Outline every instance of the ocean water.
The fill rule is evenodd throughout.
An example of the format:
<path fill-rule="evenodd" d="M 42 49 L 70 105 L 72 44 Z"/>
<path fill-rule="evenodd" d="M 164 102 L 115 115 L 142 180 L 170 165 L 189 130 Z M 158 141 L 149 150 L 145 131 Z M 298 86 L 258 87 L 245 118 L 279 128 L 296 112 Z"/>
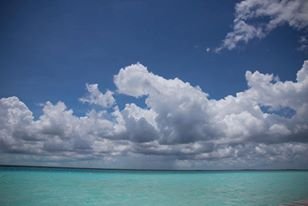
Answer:
<path fill-rule="evenodd" d="M 255 172 L 251 171 L 245 172 L 170 172 L 148 171 L 106 171 L 63 169 L 8 168 L 0 167 L 0 205 L 4 206 L 8 205 L 13 206 L 37 206 L 72 205 L 77 206 L 92 205 L 103 206 L 107 205 L 124 206 L 220 206 L 228 205 L 241 206 L 276 206 L 280 203 L 284 203 L 296 200 L 308 199 L 308 171 L 273 171 Z"/>

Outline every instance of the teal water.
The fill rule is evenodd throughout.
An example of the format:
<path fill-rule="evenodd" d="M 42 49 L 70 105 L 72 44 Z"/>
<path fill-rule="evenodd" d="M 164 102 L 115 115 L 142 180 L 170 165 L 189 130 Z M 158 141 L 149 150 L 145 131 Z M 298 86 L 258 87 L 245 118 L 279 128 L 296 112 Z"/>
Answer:
<path fill-rule="evenodd" d="M 115 171 L 74 170 L 66 169 L 39 169 L 17 168 L 0 168 L 0 205 L 4 206 L 8 205 L 13 206 L 73 205 L 76 206 L 86 205 L 147 206 L 182 206 L 186 205 L 193 206 L 221 206 L 225 205 L 244 206 L 274 206 L 291 201 L 303 199 L 308 199 L 308 171 L 274 171 L 254 172 L 250 171 L 246 172 L 187 172 Z"/>

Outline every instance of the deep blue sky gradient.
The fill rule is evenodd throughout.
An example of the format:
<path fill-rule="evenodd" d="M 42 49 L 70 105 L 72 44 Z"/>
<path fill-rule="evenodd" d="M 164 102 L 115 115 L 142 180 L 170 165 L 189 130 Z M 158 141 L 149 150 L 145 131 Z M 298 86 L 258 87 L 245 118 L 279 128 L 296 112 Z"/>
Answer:
<path fill-rule="evenodd" d="M 298 40 L 300 33 L 287 26 L 280 27 L 261 40 L 254 40 L 231 51 L 225 50 L 218 54 L 205 52 L 207 47 L 214 48 L 220 45 L 225 36 L 232 28 L 235 1 L 219 1 L 215 0 L 193 1 L 149 1 L 145 0 L 119 1 L 44 1 L 1 1 L 0 10 L 0 97 L 17 96 L 28 105 L 35 115 L 39 114 L 41 109 L 39 104 L 49 100 L 53 102 L 63 101 L 78 114 L 82 115 L 86 111 L 77 98 L 85 95 L 85 83 L 98 83 L 101 90 L 109 89 L 114 90 L 113 77 L 121 68 L 134 63 L 139 62 L 148 67 L 150 71 L 166 78 L 173 78 L 177 77 L 194 85 L 198 85 L 213 98 L 221 98 L 229 94 L 233 95 L 237 92 L 247 88 L 244 74 L 246 70 L 258 70 L 265 73 L 273 73 L 279 76 L 281 80 L 295 80 L 296 71 L 300 68 L 308 52 L 298 50 Z M 117 102 L 122 108 L 125 103 L 136 100 L 122 95 L 116 95 Z M 142 101 L 138 100 L 137 104 L 142 105 Z"/>

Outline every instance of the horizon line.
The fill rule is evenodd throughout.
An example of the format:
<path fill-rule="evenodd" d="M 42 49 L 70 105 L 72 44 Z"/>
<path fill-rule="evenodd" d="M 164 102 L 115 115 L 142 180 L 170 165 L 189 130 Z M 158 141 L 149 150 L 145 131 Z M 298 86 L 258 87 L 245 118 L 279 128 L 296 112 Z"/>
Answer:
<path fill-rule="evenodd" d="M 304 169 L 297 168 L 293 168 L 273 169 L 247 169 L 249 168 L 243 169 L 150 169 L 144 168 L 146 169 L 128 168 L 109 168 L 89 167 L 82 167 L 62 166 L 52 166 L 32 165 L 22 165 L 4 164 L 0 164 L 0 167 L 13 168 L 13 167 L 22 168 L 22 167 L 27 168 L 58 169 L 88 170 L 107 171 L 155 171 L 178 172 L 226 172 L 231 171 L 229 172 L 235 171 L 233 172 L 239 171 L 237 172 L 244 171 L 308 171 L 308 168 Z"/>

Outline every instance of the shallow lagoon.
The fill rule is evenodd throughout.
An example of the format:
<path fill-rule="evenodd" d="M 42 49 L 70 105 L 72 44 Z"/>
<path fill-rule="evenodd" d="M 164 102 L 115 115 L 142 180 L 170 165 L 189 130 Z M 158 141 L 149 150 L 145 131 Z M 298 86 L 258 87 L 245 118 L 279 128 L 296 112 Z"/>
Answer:
<path fill-rule="evenodd" d="M 212 206 L 220 206 L 227 205 L 242 206 L 262 205 L 267 206 L 271 205 L 275 206 L 287 202 L 308 198 L 308 171 L 231 171 L 223 172 L 219 171 L 207 172 L 167 171 L 130 171 L 108 170 L 89 170 L 69 169 L 9 167 L 11 168 L 0 167 L 0 205 L 21 206 L 62 205 L 93 205 L 158 206 L 171 206 L 176 205 L 180 206 L 184 205 L 195 206 L 207 205 Z"/>

